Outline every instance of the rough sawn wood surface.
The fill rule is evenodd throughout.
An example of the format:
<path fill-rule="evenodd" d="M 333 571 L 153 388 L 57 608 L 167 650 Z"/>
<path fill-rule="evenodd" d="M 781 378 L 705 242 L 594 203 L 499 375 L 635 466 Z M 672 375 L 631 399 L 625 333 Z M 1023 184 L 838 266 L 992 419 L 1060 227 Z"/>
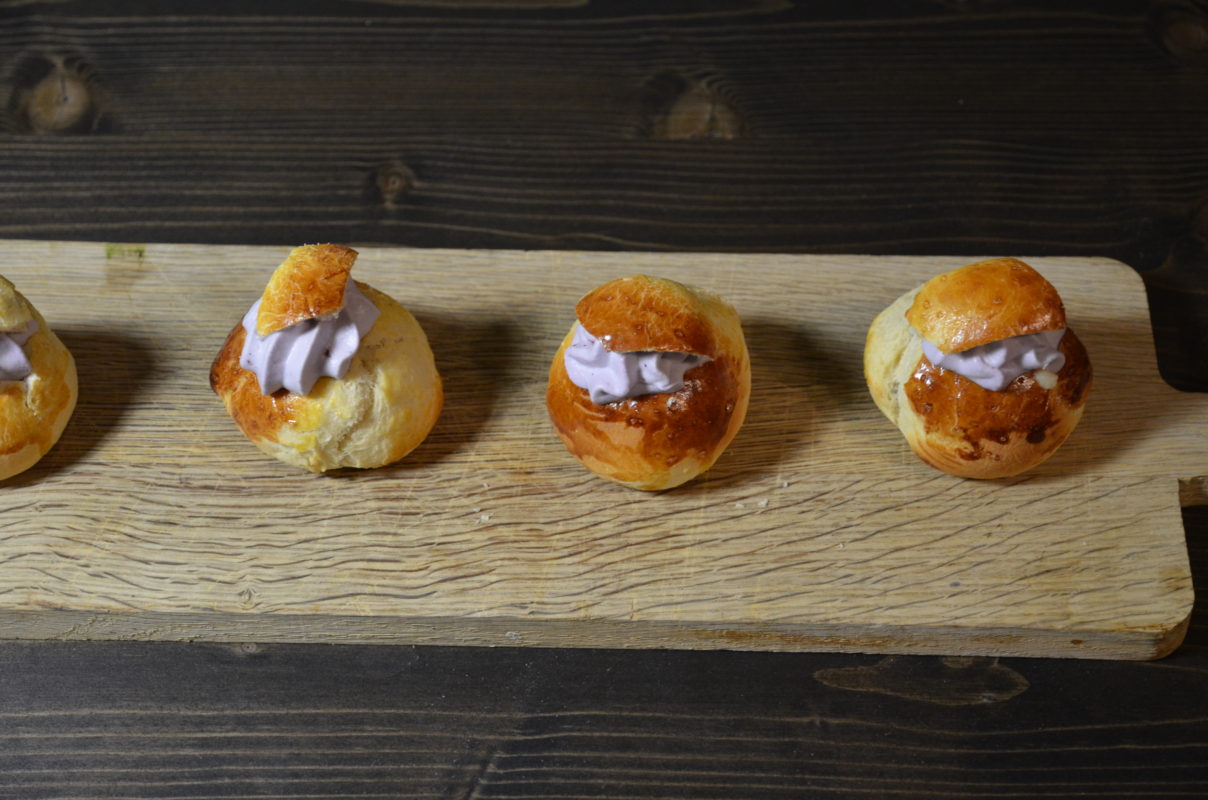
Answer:
<path fill-rule="evenodd" d="M 1177 482 L 1208 474 L 1203 398 L 1174 392 L 1157 377 L 1143 284 L 1132 269 L 1099 259 L 1027 259 L 1058 287 L 1096 368 L 1095 384 L 1083 423 L 1055 458 L 1030 474 L 1009 481 L 971 482 L 940 474 L 920 463 L 866 395 L 860 360 L 867 324 L 896 295 L 970 258 L 469 251 L 365 248 L 353 274 L 409 306 L 425 326 L 446 383 L 446 409 L 428 441 L 398 466 L 314 477 L 271 460 L 244 440 L 206 385 L 209 361 L 285 252 L 271 247 L 6 242 L 7 275 L 35 303 L 76 355 L 81 378 L 80 406 L 62 441 L 42 463 L 0 490 L 0 619 L 6 636 L 29 638 L 123 638 L 927 652 L 1129 658 L 1162 656 L 1180 642 L 1193 601 Z M 588 474 L 562 449 L 542 406 L 546 370 L 579 296 L 602 281 L 635 271 L 689 281 L 726 296 L 743 316 L 754 368 L 753 401 L 746 425 L 713 471 L 677 491 L 644 495 Z"/>

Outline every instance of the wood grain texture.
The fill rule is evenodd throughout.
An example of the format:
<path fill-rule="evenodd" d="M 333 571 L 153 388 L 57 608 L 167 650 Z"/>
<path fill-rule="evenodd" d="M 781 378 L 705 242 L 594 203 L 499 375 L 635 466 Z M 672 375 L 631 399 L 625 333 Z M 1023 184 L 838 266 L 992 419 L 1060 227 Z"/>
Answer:
<path fill-rule="evenodd" d="M 1202 663 L 1181 654 L 1148 663 L 823 654 L 578 651 L 510 648 L 378 647 L 146 643 L 12 642 L 0 646 L 0 795 L 31 800 L 106 797 L 135 798 L 481 798 L 485 800 L 556 798 L 782 799 L 836 795 L 863 800 L 882 798 L 1191 798 L 1208 779 L 1203 708 L 1196 704 L 1208 679 Z"/>
<path fill-rule="evenodd" d="M 5 634 L 18 637 L 334 641 L 972 653 L 1144 658 L 1163 655 L 1180 641 L 1193 602 L 1179 511 L 1178 480 L 1208 473 L 1204 452 L 1208 423 L 1202 398 L 1171 391 L 1157 377 L 1141 282 L 1129 268 L 1104 260 L 1030 259 L 1062 293 L 1096 366 L 1096 385 L 1084 422 L 1054 459 L 1024 478 L 970 483 L 937 473 L 918 462 L 868 399 L 859 369 L 864 333 L 871 318 L 901 292 L 968 259 L 450 251 L 365 248 L 357 277 L 397 297 L 424 323 L 446 383 L 446 411 L 428 441 L 398 467 L 328 476 L 301 474 L 264 456 L 241 437 L 205 384 L 209 360 L 281 257 L 277 248 L 12 242 L 4 244 L 8 275 L 39 308 L 76 355 L 81 375 L 80 406 L 60 445 L 33 470 L 4 486 L 0 586 Z M 544 415 L 544 375 L 580 295 L 605 279 L 639 270 L 692 282 L 723 294 L 742 314 L 754 362 L 753 404 L 744 430 L 706 478 L 673 492 L 649 496 L 606 483 L 583 471 L 563 450 Z"/>
<path fill-rule="evenodd" d="M 170 16 L 147 2 L 21 4 L 0 15 L 0 53 L 9 53 L 10 136 L 0 136 L 0 236 L 285 244 L 303 224 L 320 239 L 433 246 L 592 249 L 786 250 L 965 254 L 997 240 L 1016 252 L 1110 255 L 1147 270 L 1161 264 L 1167 242 L 1208 198 L 1196 49 L 1173 44 L 1170 32 L 1195 28 L 1161 13 L 1171 3 L 870 3 L 854 13 L 842 3 L 730 2 L 716 4 L 615 2 L 551 9 L 539 4 L 477 10 L 460 3 L 370 4 L 331 0 L 306 4 L 181 2 Z M 89 85 L 102 114 L 87 135 L 32 135 L 36 90 L 49 75 Z"/>

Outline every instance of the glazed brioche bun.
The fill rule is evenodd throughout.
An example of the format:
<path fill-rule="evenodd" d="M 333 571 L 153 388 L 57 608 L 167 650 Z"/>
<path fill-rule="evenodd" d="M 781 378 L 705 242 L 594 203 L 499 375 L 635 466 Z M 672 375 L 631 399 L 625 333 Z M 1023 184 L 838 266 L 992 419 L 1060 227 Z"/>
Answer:
<path fill-rule="evenodd" d="M 358 281 L 356 286 L 381 313 L 362 341 L 344 378 L 321 377 L 306 395 L 282 389 L 268 395 L 262 393 L 255 373 L 239 365 L 246 332 L 240 323 L 232 329 L 211 367 L 210 383 L 243 433 L 261 450 L 286 463 L 317 473 L 342 467 L 374 468 L 400 460 L 418 446 L 434 426 L 443 405 L 442 384 L 425 333 L 412 315 L 394 299 Z M 332 269 L 347 276 L 356 252 L 336 245 L 316 245 L 295 249 L 267 286 L 257 321 L 257 332 L 270 332 L 316 316 L 340 312 L 345 284 L 332 276 Z"/>
<path fill-rule="evenodd" d="M 740 429 L 749 404 L 751 378 L 749 359 L 738 313 L 718 296 L 666 279 L 635 275 L 608 282 L 585 295 L 575 307 L 577 318 L 552 360 L 547 387 L 547 408 L 555 430 L 571 454 L 592 472 L 632 488 L 653 491 L 671 488 L 687 482 L 711 467 Z M 688 370 L 683 387 L 675 392 L 651 394 L 600 405 L 591 401 L 587 390 L 573 384 L 568 375 L 563 358 L 580 324 L 615 352 L 653 351 L 694 353 L 711 359 Z"/>
<path fill-rule="evenodd" d="M 38 326 L 23 348 L 32 368 L 31 374 L 20 381 L 0 381 L 0 480 L 25 471 L 42 458 L 59 439 L 76 406 L 78 391 L 77 371 L 72 356 L 35 308 L 4 278 L 0 276 L 0 332 L 24 331 L 31 320 Z"/>
<path fill-rule="evenodd" d="M 1079 423 L 1093 377 L 1087 350 L 1068 327 L 1058 347 L 1066 359 L 1053 388 L 1045 388 L 1032 373 L 1022 374 L 1002 391 L 991 391 L 953 371 L 934 366 L 923 353 L 924 337 L 945 353 L 957 352 L 1011 337 L 1066 328 L 1065 310 L 1057 292 L 1039 273 L 1018 259 L 999 258 L 967 266 L 939 276 L 902 296 L 876 317 L 868 333 L 864 356 L 865 377 L 875 404 L 902 432 L 913 451 L 930 466 L 955 476 L 984 479 L 1013 476 L 1034 467 L 1051 457 Z"/>

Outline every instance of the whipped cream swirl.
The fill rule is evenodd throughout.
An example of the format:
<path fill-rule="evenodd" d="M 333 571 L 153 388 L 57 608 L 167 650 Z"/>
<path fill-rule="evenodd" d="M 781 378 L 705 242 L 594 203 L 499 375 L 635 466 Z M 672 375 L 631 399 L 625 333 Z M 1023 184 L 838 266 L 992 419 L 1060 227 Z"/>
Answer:
<path fill-rule="evenodd" d="M 588 391 L 592 402 L 601 405 L 649 394 L 674 392 L 683 387 L 685 373 L 693 368 L 710 360 L 707 356 L 687 353 L 655 351 L 615 352 L 607 349 L 605 343 L 578 324 L 571 343 L 565 350 L 564 363 L 571 382 Z"/>
<path fill-rule="evenodd" d="M 36 320 L 30 320 L 23 330 L 0 333 L 0 381 L 17 381 L 23 379 L 32 373 L 32 366 L 23 348 L 26 343 L 36 330 L 38 326 Z"/>
<path fill-rule="evenodd" d="M 957 373 L 991 391 L 1001 391 L 1023 373 L 1040 370 L 1056 373 L 1064 366 L 1065 356 L 1057 349 L 1066 329 L 1058 329 L 1008 338 L 954 353 L 943 353 L 932 343 L 923 338 L 923 352 L 932 364 Z"/>
<path fill-rule="evenodd" d="M 241 321 L 246 333 L 240 360 L 240 366 L 256 373 L 262 394 L 271 394 L 283 388 L 298 394 L 308 394 L 320 377 L 342 378 L 346 373 L 363 337 L 372 327 L 381 312 L 350 280 L 345 287 L 344 306 L 335 316 L 307 319 L 263 337 L 256 333 L 256 323 L 261 301 L 256 301 Z"/>

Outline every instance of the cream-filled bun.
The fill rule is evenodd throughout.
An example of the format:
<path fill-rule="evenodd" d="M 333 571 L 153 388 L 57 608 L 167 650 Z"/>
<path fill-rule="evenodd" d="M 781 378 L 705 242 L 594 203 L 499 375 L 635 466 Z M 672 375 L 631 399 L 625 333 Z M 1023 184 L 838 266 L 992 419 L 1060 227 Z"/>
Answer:
<path fill-rule="evenodd" d="M 77 373 L 73 358 L 36 309 L 7 279 L 0 277 L 0 480 L 25 471 L 42 458 L 58 440 L 74 410 L 78 395 Z"/>
<path fill-rule="evenodd" d="M 715 462 L 742 426 L 749 402 L 751 380 L 749 358 L 739 316 L 731 306 L 713 294 L 664 279 L 635 275 L 605 283 L 587 294 L 576 304 L 576 320 L 555 354 L 549 372 L 546 403 L 554 427 L 569 451 L 591 472 L 633 488 L 654 491 L 678 486 L 704 472 Z"/>
<path fill-rule="evenodd" d="M 374 468 L 402 459 L 423 441 L 436 422 L 443 404 L 442 385 L 427 338 L 415 318 L 391 297 L 348 277 L 358 253 L 344 246 L 321 244 L 296 247 L 272 275 L 260 300 L 233 329 L 211 366 L 210 383 L 243 433 L 266 454 L 316 473 L 342 467 Z"/>
<path fill-rule="evenodd" d="M 999 258 L 972 264 L 939 276 L 900 297 L 875 319 L 868 333 L 864 357 L 865 377 L 875 403 L 899 427 L 913 451 L 929 465 L 956 476 L 987 479 L 1016 475 L 1047 460 L 1069 436 L 1080 419 L 1092 381 L 1091 364 L 1082 342 L 1067 326 L 1064 306 L 1055 288 L 1030 266 L 1014 258 Z"/>

